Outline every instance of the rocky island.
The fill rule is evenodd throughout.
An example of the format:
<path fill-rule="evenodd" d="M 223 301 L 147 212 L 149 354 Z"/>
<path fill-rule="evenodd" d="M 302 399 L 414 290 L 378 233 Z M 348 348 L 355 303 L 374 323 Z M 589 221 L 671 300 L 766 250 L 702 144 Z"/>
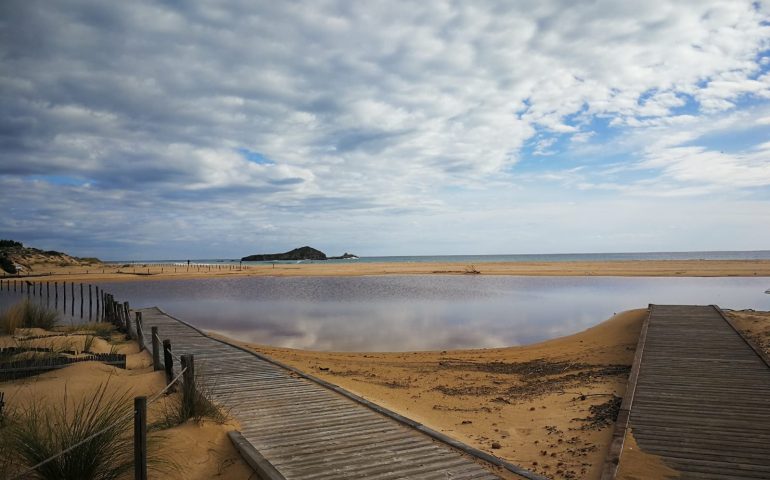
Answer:
<path fill-rule="evenodd" d="M 242 257 L 240 261 L 289 261 L 312 260 L 349 259 L 358 258 L 357 256 L 346 252 L 344 255 L 336 257 L 327 257 L 325 253 L 308 246 L 304 246 L 284 253 L 268 254 L 256 254 Z"/>

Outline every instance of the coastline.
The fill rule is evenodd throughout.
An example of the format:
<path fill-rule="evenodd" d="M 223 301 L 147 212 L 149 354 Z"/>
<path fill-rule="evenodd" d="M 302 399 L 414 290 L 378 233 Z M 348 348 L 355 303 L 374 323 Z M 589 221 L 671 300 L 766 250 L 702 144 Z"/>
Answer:
<path fill-rule="evenodd" d="M 248 265 L 239 270 L 236 264 L 209 265 L 201 266 L 142 264 L 106 264 L 87 267 L 74 267 L 45 264 L 33 265 L 28 275 L 19 277 L 33 282 L 58 281 L 135 281 L 256 276 L 288 277 L 293 276 L 372 276 L 395 275 L 477 275 L 542 276 L 606 276 L 629 277 L 770 277 L 770 260 L 620 260 L 616 261 L 586 262 L 496 262 L 470 264 L 456 262 L 426 263 L 315 263 Z M 11 279 L 18 277 L 8 276 L 0 278 Z"/>

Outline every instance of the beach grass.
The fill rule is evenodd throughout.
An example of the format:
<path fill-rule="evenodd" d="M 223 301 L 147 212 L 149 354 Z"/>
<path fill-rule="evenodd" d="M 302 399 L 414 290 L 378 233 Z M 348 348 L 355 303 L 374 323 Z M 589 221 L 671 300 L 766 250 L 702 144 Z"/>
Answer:
<path fill-rule="evenodd" d="M 128 392 L 109 392 L 109 381 L 97 386 L 95 393 L 71 403 L 65 394 L 64 401 L 49 407 L 34 401 L 19 411 L 15 418 L 9 418 L 6 436 L 9 442 L 10 453 L 26 466 L 33 466 L 103 430 L 103 433 L 40 467 L 33 474 L 35 478 L 80 479 L 106 480 L 117 479 L 131 471 L 133 467 L 133 454 L 131 430 L 132 409 Z"/>
<path fill-rule="evenodd" d="M 160 420 L 152 424 L 150 428 L 156 430 L 171 428 L 191 420 L 199 424 L 205 419 L 209 419 L 221 424 L 226 422 L 229 416 L 228 412 L 210 400 L 209 392 L 203 379 L 205 374 L 197 373 L 193 386 L 182 386 L 186 394 L 170 397 L 163 407 Z"/>
<path fill-rule="evenodd" d="M 54 328 L 57 324 L 59 319 L 57 311 L 50 309 L 26 299 L 15 304 L 5 311 L 0 314 L 0 333 L 10 335 L 12 335 L 17 328 L 41 328 L 47 330 Z"/>

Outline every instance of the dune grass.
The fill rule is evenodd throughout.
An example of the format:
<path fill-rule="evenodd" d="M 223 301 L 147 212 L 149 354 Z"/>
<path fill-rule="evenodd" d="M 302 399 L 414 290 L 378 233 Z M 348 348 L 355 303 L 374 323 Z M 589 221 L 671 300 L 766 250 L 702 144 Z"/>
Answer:
<path fill-rule="evenodd" d="M 59 319 L 58 312 L 26 299 L 15 304 L 5 311 L 0 314 L 0 334 L 12 335 L 17 328 L 40 328 L 48 330 L 54 328 L 57 324 Z"/>
<path fill-rule="evenodd" d="M 115 392 L 108 394 L 108 381 L 98 386 L 95 394 L 86 396 L 78 401 L 69 401 L 66 395 L 62 403 L 47 407 L 35 402 L 17 412 L 16 416 L 8 422 L 6 435 L 10 451 L 24 466 L 33 466 L 102 430 L 103 433 L 40 467 L 33 473 L 31 478 L 58 479 L 81 479 L 104 480 L 118 479 L 133 469 L 132 410 L 132 405 L 127 392 Z"/>
<path fill-rule="evenodd" d="M 221 424 L 227 421 L 229 413 L 210 400 L 210 395 L 203 381 L 203 374 L 196 372 L 194 385 L 190 386 L 183 385 L 181 390 L 185 394 L 170 396 L 164 404 L 161 411 L 161 418 L 150 426 L 151 429 L 160 430 L 174 427 L 190 420 L 199 423 L 206 419 L 210 419 Z"/>
<path fill-rule="evenodd" d="M 115 326 L 107 322 L 90 322 L 88 323 L 58 327 L 60 328 L 56 329 L 65 333 L 83 333 L 87 332 L 109 341 L 111 339 L 112 335 L 115 330 Z"/>

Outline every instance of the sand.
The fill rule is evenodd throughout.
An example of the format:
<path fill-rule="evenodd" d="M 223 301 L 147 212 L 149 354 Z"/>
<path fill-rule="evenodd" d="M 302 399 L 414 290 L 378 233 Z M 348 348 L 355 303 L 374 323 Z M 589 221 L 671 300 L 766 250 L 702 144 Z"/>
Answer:
<path fill-rule="evenodd" d="M 670 276 L 693 277 L 742 276 L 770 276 L 770 260 L 714 260 L 660 261 L 559 262 L 505 262 L 469 264 L 465 263 L 364 263 L 352 261 L 348 263 L 320 263 L 250 265 L 238 271 L 238 263 L 223 263 L 210 266 L 136 265 L 104 265 L 85 267 L 75 267 L 46 264 L 33 264 L 31 274 L 46 276 L 29 277 L 29 281 L 116 281 L 203 278 L 225 276 L 350 276 L 373 275 L 457 275 L 479 274 L 488 275 L 555 276 Z"/>
<path fill-rule="evenodd" d="M 649 480 L 654 479 L 658 480 L 671 479 L 675 479 L 680 477 L 679 472 L 668 467 L 659 456 L 644 452 L 638 446 L 632 432 L 627 432 L 625 440 L 621 460 L 616 476 L 616 480 Z"/>
<path fill-rule="evenodd" d="M 739 311 L 725 311 L 725 314 L 732 319 L 737 328 L 741 330 L 748 339 L 770 356 L 770 312 L 757 311 L 753 310 L 741 310 Z"/>
<path fill-rule="evenodd" d="M 523 347 L 452 351 L 390 353 L 333 353 L 304 351 L 245 344 L 250 348 L 331 382 L 475 447 L 552 478 L 580 479 L 598 479 L 610 440 L 613 419 L 607 410 L 615 397 L 623 395 L 638 336 L 646 310 L 636 310 L 622 313 L 599 325 L 578 334 Z M 606 407 L 592 414 L 591 409 L 602 405 Z"/>

